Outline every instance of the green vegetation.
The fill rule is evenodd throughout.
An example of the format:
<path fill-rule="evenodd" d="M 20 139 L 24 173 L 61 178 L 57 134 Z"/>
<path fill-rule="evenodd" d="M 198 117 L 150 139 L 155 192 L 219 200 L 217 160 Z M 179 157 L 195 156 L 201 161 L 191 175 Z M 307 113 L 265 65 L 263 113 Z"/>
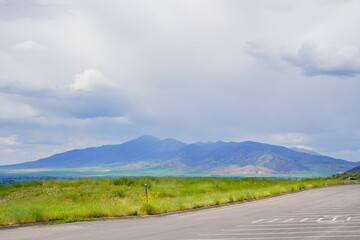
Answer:
<path fill-rule="evenodd" d="M 137 178 L 122 178 L 110 179 L 106 178 L 96 179 L 56 180 L 35 181 L 24 183 L 16 183 L 10 186 L 0 185 L 0 225 L 7 225 L 32 222 L 62 220 L 62 222 L 70 222 L 87 219 L 92 220 L 96 218 L 128 216 L 138 216 L 162 213 L 178 210 L 196 208 L 258 198 L 266 196 L 321 186 L 350 183 L 350 181 L 335 179 L 309 179 L 296 181 L 286 180 L 262 179 L 188 178 L 165 177 L 161 178 L 151 177 L 139 177 Z"/>
<path fill-rule="evenodd" d="M 349 178 L 353 178 L 360 181 L 360 171 L 355 171 L 357 172 L 346 172 L 337 174 L 333 176 L 333 178 L 337 178 L 345 180 L 348 180 Z"/>

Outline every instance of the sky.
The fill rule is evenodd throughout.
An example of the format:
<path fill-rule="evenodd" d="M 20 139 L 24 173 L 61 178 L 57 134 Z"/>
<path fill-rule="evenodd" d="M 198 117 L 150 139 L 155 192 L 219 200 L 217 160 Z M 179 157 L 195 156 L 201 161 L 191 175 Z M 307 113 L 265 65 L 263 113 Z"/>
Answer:
<path fill-rule="evenodd" d="M 143 135 L 152 135 L 162 138 L 174 138 L 187 143 L 202 141 L 255 141 L 289 147 L 299 147 L 315 151 L 325 155 L 360 162 L 360 34 L 358 30 L 360 1 L 352 0 L 158 0 L 0 0 L 0 165 L 32 161 L 71 149 L 121 143 Z"/>

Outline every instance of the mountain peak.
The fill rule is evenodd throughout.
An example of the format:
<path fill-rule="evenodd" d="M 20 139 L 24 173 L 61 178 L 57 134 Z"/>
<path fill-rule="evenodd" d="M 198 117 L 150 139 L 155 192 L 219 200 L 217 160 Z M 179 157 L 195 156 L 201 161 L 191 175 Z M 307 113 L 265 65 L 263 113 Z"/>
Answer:
<path fill-rule="evenodd" d="M 156 142 L 160 141 L 160 139 L 154 136 L 150 135 L 145 135 L 141 136 L 133 140 L 130 141 L 139 141 L 152 142 Z"/>

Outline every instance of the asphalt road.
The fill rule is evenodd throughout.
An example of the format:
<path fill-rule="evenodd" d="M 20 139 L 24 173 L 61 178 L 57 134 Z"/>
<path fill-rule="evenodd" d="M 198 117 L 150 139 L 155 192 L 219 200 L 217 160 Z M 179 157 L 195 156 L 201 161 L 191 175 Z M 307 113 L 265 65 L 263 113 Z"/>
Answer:
<path fill-rule="evenodd" d="M 242 239 L 246 240 L 257 239 L 325 239 L 360 240 L 360 185 L 345 185 L 304 191 L 250 202 L 215 208 L 151 218 L 76 223 L 48 226 L 43 225 L 0 230 L 0 240 L 38 240 L 42 239 L 51 240 L 133 240 L 179 240 Z"/>

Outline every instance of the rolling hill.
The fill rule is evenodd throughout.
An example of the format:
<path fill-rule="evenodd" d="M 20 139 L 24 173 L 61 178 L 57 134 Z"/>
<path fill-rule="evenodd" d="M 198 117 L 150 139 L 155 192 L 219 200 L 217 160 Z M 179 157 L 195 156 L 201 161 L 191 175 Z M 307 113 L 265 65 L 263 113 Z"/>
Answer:
<path fill-rule="evenodd" d="M 351 169 L 346 172 L 360 172 L 360 166 L 358 166 L 356 167 Z"/>
<path fill-rule="evenodd" d="M 76 172 L 78 174 L 85 169 L 96 169 L 97 173 L 102 172 L 104 176 L 119 171 L 124 175 L 156 175 L 160 173 L 164 175 L 235 175 L 262 175 L 271 176 L 291 174 L 302 172 L 311 174 L 324 175 L 348 170 L 360 164 L 320 155 L 316 155 L 292 150 L 285 147 L 255 142 L 213 142 L 186 144 L 174 139 L 161 140 L 152 136 L 142 136 L 142 137 L 117 145 L 108 145 L 83 149 L 72 150 L 35 161 L 12 165 L 0 166 L 0 171 L 10 173 L 32 172 L 45 172 L 51 176 L 51 172 L 63 170 Z"/>

